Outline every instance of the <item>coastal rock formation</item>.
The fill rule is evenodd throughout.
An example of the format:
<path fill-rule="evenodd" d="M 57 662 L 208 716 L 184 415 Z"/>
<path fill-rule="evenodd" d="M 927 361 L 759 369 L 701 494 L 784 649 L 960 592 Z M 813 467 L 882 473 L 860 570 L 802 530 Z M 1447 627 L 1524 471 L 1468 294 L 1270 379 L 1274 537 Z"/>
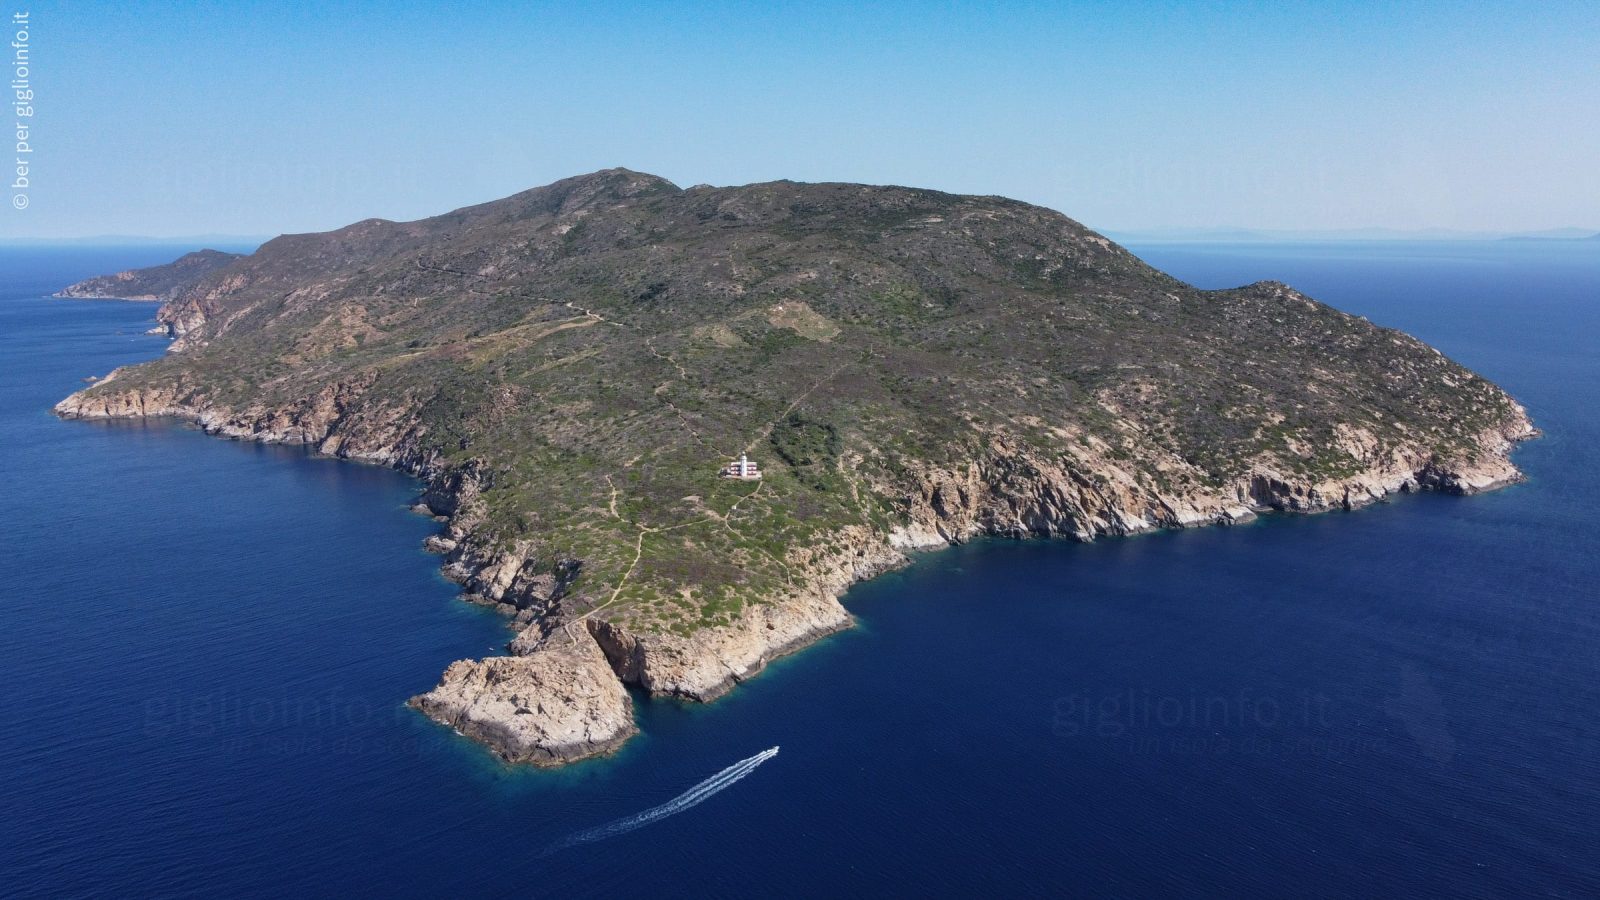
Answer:
<path fill-rule="evenodd" d="M 1079 452 L 1060 457 L 1037 455 L 997 440 L 990 455 L 956 470 L 932 470 L 921 473 L 904 539 L 920 547 L 962 541 L 973 536 L 1065 536 L 1080 540 L 1210 524 L 1237 524 L 1269 511 L 1306 513 L 1355 509 L 1399 493 L 1432 490 L 1455 494 L 1479 493 L 1519 481 L 1523 477 L 1508 458 L 1513 444 L 1537 434 L 1526 417 L 1516 417 L 1478 437 L 1476 454 L 1448 462 L 1411 450 L 1365 454 L 1359 472 L 1343 477 L 1307 478 L 1260 465 L 1216 490 L 1196 492 L 1149 490 L 1114 460 Z"/>
<path fill-rule="evenodd" d="M 759 672 L 771 660 L 848 626 L 851 619 L 835 597 L 820 591 L 813 595 L 786 598 L 777 602 L 750 608 L 729 624 L 700 629 L 687 636 L 656 633 L 631 634 L 625 625 L 592 619 L 590 630 L 621 678 L 656 693 L 704 701 L 719 697 L 741 681 Z"/>
<path fill-rule="evenodd" d="M 610 169 L 416 223 L 367 220 L 325 235 L 289 235 L 174 290 L 158 315 L 176 342 L 166 358 L 119 370 L 56 406 L 64 418 L 177 416 L 222 437 L 308 445 L 328 455 L 389 465 L 422 479 L 421 507 L 445 523 L 428 544 L 467 599 L 502 610 L 517 631 L 504 656 L 455 663 L 413 706 L 512 760 L 555 764 L 611 750 L 633 732 L 624 682 L 664 696 L 710 701 L 780 656 L 850 625 L 838 596 L 852 583 L 906 562 L 908 553 L 985 535 L 1087 539 L 1248 520 L 1262 513 L 1352 509 L 1410 490 L 1477 493 L 1520 479 L 1509 451 L 1535 432 L 1523 409 L 1497 387 L 1413 338 L 1331 309 L 1278 282 L 1205 292 L 1170 278 L 1061 214 L 1005 199 L 858 185 L 773 184 L 682 190 L 657 177 Z M 760 481 L 717 477 L 742 452 L 762 463 Z"/>
<path fill-rule="evenodd" d="M 169 264 L 90 278 L 68 286 L 55 293 L 56 297 L 78 299 L 115 299 L 141 301 L 168 301 L 181 289 L 240 258 L 241 254 L 206 249 L 187 254 Z"/>
<path fill-rule="evenodd" d="M 533 655 L 456 661 L 445 672 L 436 688 L 411 700 L 412 707 L 486 745 L 507 761 L 557 765 L 611 750 L 635 733 L 630 698 L 594 642 L 586 638 L 568 643 L 557 642 Z"/>

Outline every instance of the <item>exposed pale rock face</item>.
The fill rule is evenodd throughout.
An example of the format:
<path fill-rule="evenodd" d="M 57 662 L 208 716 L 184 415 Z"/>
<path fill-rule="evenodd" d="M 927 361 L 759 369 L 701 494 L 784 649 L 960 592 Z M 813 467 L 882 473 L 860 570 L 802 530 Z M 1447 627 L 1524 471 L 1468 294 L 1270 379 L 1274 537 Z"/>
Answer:
<path fill-rule="evenodd" d="M 595 619 L 588 626 L 620 677 L 656 693 L 706 701 L 722 695 L 738 683 L 759 672 L 771 660 L 849 626 L 850 616 L 833 596 L 819 593 L 788 598 L 750 608 L 731 625 L 699 630 L 686 637 L 673 634 L 631 634 L 623 626 Z"/>
<path fill-rule="evenodd" d="M 433 719 L 487 745 L 505 760 L 555 766 L 612 750 L 636 732 L 629 697 L 596 644 L 586 634 L 574 640 L 553 640 L 528 655 L 457 661 L 448 668 L 435 689 L 412 699 L 409 704 Z"/>
<path fill-rule="evenodd" d="M 254 407 L 236 411 L 210 405 L 172 388 L 141 387 L 101 394 L 79 392 L 66 398 L 53 407 L 56 414 L 70 419 L 170 417 L 193 422 L 212 435 L 271 443 L 309 444 L 327 455 L 395 466 L 416 475 L 427 476 L 420 439 L 425 433 L 413 419 L 412 410 L 398 406 L 359 405 L 355 402 L 370 383 L 370 379 L 334 384 L 289 407 Z M 99 381 L 97 386 L 114 381 L 123 370 L 118 368 Z"/>
<path fill-rule="evenodd" d="M 1172 493 L 1150 490 L 1123 471 L 1114 460 L 1081 454 L 1045 457 L 1013 448 L 1001 439 L 994 442 L 991 454 L 958 470 L 930 468 L 919 474 L 920 490 L 909 499 L 909 523 L 889 538 L 893 546 L 911 549 L 961 541 L 979 534 L 1010 536 L 1066 536 L 1085 541 L 1102 536 L 1127 535 L 1158 529 L 1245 522 L 1266 511 L 1307 513 L 1360 507 L 1398 493 L 1432 490 L 1458 494 L 1477 493 L 1520 481 L 1524 477 L 1508 458 L 1514 443 L 1537 434 L 1519 407 L 1517 418 L 1481 435 L 1471 452 L 1459 459 L 1442 460 L 1415 449 L 1386 456 L 1373 452 L 1364 461 L 1368 469 L 1346 478 L 1310 479 L 1259 466 L 1233 484 L 1211 490 Z"/>

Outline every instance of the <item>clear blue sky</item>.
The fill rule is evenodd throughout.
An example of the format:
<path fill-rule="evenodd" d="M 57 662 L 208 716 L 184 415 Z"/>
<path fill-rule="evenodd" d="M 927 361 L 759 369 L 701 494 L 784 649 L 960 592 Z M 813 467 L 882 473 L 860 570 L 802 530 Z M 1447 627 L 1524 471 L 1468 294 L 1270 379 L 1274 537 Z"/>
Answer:
<path fill-rule="evenodd" d="M 462 12 L 446 4 L 11 3 L 0 14 L 30 8 L 37 96 L 29 209 L 0 208 L 0 238 L 98 235 L 268 234 L 325 229 L 370 216 L 412 219 L 615 164 L 659 174 L 681 184 L 732 184 L 780 178 L 895 183 L 1020 197 L 1106 229 L 1167 227 L 1536 229 L 1571 225 L 1600 228 L 1600 3 L 1228 3 L 817 3 L 483 4 Z"/>

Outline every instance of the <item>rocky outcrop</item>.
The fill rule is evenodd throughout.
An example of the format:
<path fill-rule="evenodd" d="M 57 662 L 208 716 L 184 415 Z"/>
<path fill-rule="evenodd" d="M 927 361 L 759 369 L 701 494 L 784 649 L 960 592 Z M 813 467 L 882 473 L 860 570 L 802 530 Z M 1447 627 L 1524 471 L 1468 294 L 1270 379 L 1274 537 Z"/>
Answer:
<path fill-rule="evenodd" d="M 712 700 L 728 692 L 736 684 L 758 673 L 772 660 L 849 626 L 851 618 L 833 595 L 820 593 L 784 598 L 749 608 L 729 626 L 699 629 L 686 636 L 658 633 L 632 634 L 624 626 L 596 618 L 585 623 L 619 677 L 655 693 L 702 701 Z"/>
<path fill-rule="evenodd" d="M 171 387 L 138 386 L 119 391 L 81 392 L 68 396 L 53 408 L 58 416 L 78 419 L 168 417 L 191 421 L 212 435 L 268 443 L 308 444 L 326 455 L 393 466 L 416 476 L 427 476 L 429 454 L 422 449 L 423 428 L 415 421 L 414 410 L 403 405 L 380 405 L 356 403 L 373 379 L 370 374 L 358 380 L 330 385 L 308 398 L 282 407 L 254 406 L 238 411 L 212 404 L 202 393 Z M 118 368 L 99 381 L 96 388 L 114 381 L 122 371 Z"/>
<path fill-rule="evenodd" d="M 65 418 L 80 418 L 84 419 L 113 418 L 171 417 L 189 419 L 196 419 L 196 411 L 180 400 L 176 390 L 168 388 L 140 388 L 132 390 L 88 393 L 84 392 L 74 393 L 56 404 L 53 412 Z M 123 370 L 117 368 L 100 380 L 96 386 L 103 386 L 115 380 Z"/>
<path fill-rule="evenodd" d="M 930 468 L 918 473 L 918 490 L 907 499 L 907 525 L 892 538 L 896 546 L 915 548 L 962 541 L 974 535 L 1068 537 L 1080 540 L 1210 524 L 1237 524 L 1265 512 L 1312 513 L 1335 509 L 1355 509 L 1399 493 L 1431 490 L 1457 494 L 1477 493 L 1520 481 L 1524 477 L 1508 457 L 1515 443 L 1538 434 L 1520 406 L 1510 420 L 1483 433 L 1470 450 L 1449 459 L 1413 447 L 1369 454 L 1362 471 L 1343 477 L 1319 478 L 1285 473 L 1263 463 L 1232 483 L 1218 488 L 1171 492 L 1151 488 L 1113 459 L 1077 451 L 1046 458 L 997 438 L 986 456 L 959 469 Z"/>
<path fill-rule="evenodd" d="M 436 688 L 411 700 L 410 705 L 432 718 L 485 745 L 507 761 L 558 765 L 613 750 L 637 731 L 633 721 L 631 701 L 595 642 L 586 635 L 566 643 L 554 642 L 529 655 L 457 661 L 447 669 Z"/>

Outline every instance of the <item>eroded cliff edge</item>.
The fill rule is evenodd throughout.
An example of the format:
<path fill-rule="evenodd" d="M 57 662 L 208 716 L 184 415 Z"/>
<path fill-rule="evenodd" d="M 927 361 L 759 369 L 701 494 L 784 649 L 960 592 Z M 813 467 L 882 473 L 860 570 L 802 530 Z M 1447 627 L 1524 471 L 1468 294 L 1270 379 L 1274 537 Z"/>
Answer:
<path fill-rule="evenodd" d="M 236 439 L 310 444 L 325 454 L 395 466 L 424 480 L 423 503 L 448 524 L 430 543 L 469 599 L 502 607 L 519 629 L 505 657 L 455 663 L 413 706 L 512 760 L 553 765 L 613 749 L 634 731 L 625 682 L 665 695 L 711 700 L 779 656 L 850 624 L 837 596 L 851 583 L 903 563 L 908 552 L 985 534 L 1083 539 L 1244 520 L 1262 512 L 1353 508 L 1404 490 L 1480 491 L 1518 480 L 1509 447 L 1534 433 L 1523 409 L 1497 388 L 1412 338 L 1336 312 L 1278 283 L 1203 293 L 1166 277 L 1061 215 L 1010 201 L 851 185 L 766 185 L 681 191 L 660 179 L 614 169 L 419 223 L 363 222 L 327 235 L 288 236 L 181 289 L 160 311 L 180 353 L 119 372 L 57 406 L 63 417 L 175 416 Z M 762 458 L 768 477 L 754 484 L 717 479 L 717 466 L 742 449 Z"/>

